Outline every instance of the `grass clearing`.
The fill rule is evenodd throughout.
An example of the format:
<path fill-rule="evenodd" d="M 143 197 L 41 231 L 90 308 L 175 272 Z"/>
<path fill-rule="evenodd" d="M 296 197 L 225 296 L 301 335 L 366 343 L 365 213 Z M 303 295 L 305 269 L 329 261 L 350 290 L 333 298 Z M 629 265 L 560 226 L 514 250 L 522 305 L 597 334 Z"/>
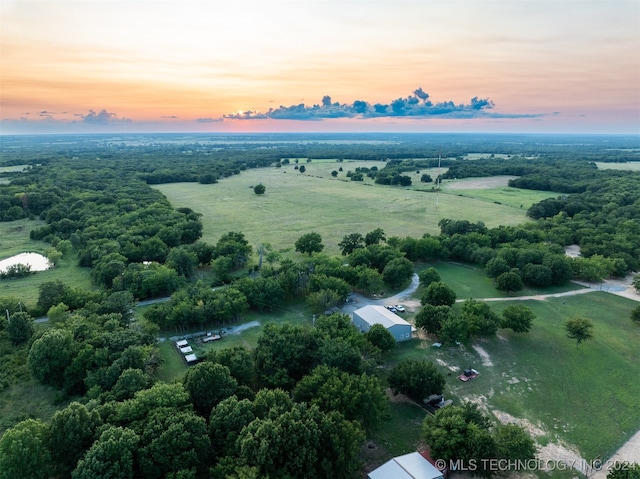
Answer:
<path fill-rule="evenodd" d="M 564 285 L 544 288 L 533 288 L 525 286 L 521 291 L 510 295 L 504 292 L 497 290 L 493 280 L 487 276 L 483 269 L 466 264 L 442 261 L 432 264 L 424 265 L 425 268 L 432 266 L 436 268 L 440 275 L 442 281 L 448 284 L 456 293 L 458 299 L 504 297 L 505 298 L 513 296 L 526 296 L 551 294 L 575 290 L 584 288 L 583 286 L 573 283 L 568 283 Z M 413 296 L 419 300 L 423 289 L 419 289 Z"/>
<path fill-rule="evenodd" d="M 393 457 L 405 454 L 419 449 L 421 445 L 421 426 L 426 414 L 425 410 L 412 402 L 402 400 L 400 395 L 389 402 L 389 413 L 378 429 L 373 432 L 367 439 L 363 448 L 362 458 L 366 463 L 366 470 L 371 470 L 379 466 Z M 399 425 L 401 425 L 402 433 L 399 433 Z"/>
<path fill-rule="evenodd" d="M 258 340 L 268 322 L 280 324 L 286 323 L 312 326 L 312 316 L 306 309 L 304 302 L 290 304 L 275 311 L 261 313 L 250 311 L 239 321 L 226 327 L 239 330 L 237 332 L 231 331 L 220 340 L 206 344 L 202 344 L 195 341 L 189 341 L 195 353 L 200 357 L 210 351 L 239 347 L 252 350 L 256 347 Z M 187 366 L 178 353 L 171 338 L 184 336 L 184 335 L 201 331 L 217 331 L 220 327 L 194 329 L 182 334 L 171 331 L 161 331 L 162 340 L 159 344 L 160 355 L 163 360 L 158 370 L 158 379 L 170 382 L 181 377 L 187 371 Z M 246 330 L 242 327 L 246 325 L 250 325 Z M 260 324 L 253 326 L 256 322 Z"/>
<path fill-rule="evenodd" d="M 33 379 L 29 378 L 11 385 L 0 392 L 0 436 L 9 428 L 21 421 L 29 418 L 40 419 L 44 421 L 49 421 L 55 412 L 59 409 L 64 407 L 68 404 L 69 400 L 60 405 L 56 400 L 59 395 L 58 391 L 53 388 L 39 384 Z"/>
<path fill-rule="evenodd" d="M 242 231 L 251 243 L 270 243 L 275 250 L 293 251 L 295 241 L 303 234 L 313 231 L 321 233 L 327 254 L 339 255 L 340 251 L 337 245 L 346 234 L 357 232 L 364 234 L 379 227 L 383 228 L 387 236 L 420 237 L 425 233 L 439 234 L 438 221 L 444 218 L 481 220 L 489 227 L 520 224 L 527 221 L 526 210 L 465 197 L 440 194 L 436 212 L 436 196 L 434 191 L 376 185 L 368 178 L 363 182 L 345 181 L 346 172 L 351 169 L 385 164 L 381 162 L 319 162 L 305 163 L 306 171 L 303 175 L 291 165 L 275 168 L 248 170 L 213 185 L 186 183 L 165 184 L 156 186 L 171 202 L 174 207 L 189 207 L 203 215 L 203 240 L 214 244 L 221 235 L 229 231 Z M 259 183 L 266 185 L 265 195 L 256 195 L 251 187 Z M 330 173 L 340 167 L 344 170 L 337 178 L 332 178 Z"/>
<path fill-rule="evenodd" d="M 620 163 L 596 162 L 597 167 L 602 170 L 606 169 L 625 170 L 636 171 L 640 171 L 640 161 L 632 162 Z"/>
<path fill-rule="evenodd" d="M 40 285 L 47 282 L 58 280 L 63 281 L 67 286 L 84 289 L 93 289 L 89 269 L 78 266 L 78 261 L 76 255 L 66 256 L 54 267 L 48 270 L 35 273 L 27 277 L 21 278 L 0 280 L 0 296 L 14 296 L 29 308 L 35 307 L 38 299 Z M 46 223 L 42 221 L 25 219 L 11 222 L 0 222 L 0 260 L 24 252 L 36 252 L 44 255 L 51 246 L 43 241 L 34 241 L 29 238 L 29 233 L 33 229 Z"/>
<path fill-rule="evenodd" d="M 432 340 L 421 341 L 413 350 L 413 357 L 426 357 L 436 362 L 447 377 L 447 393 L 458 401 L 469 400 L 485 405 L 489 411 L 498 410 L 529 421 L 544 430 L 552 443 L 560 440 L 577 447 L 584 458 L 608 457 L 640 428 L 640 411 L 637 407 L 637 399 L 640 395 L 640 385 L 635 374 L 640 357 L 640 329 L 630 321 L 630 311 L 638 303 L 603 292 L 549 300 L 524 302 L 538 317 L 528 334 L 516 334 L 506 330 L 498 331 L 500 336 L 476 342 L 485 351 L 493 365 L 489 366 L 480 354 L 470 347 L 439 349 L 430 347 Z M 576 316 L 591 318 L 594 323 L 594 338 L 578 346 L 566 336 L 563 325 L 566 320 Z M 462 369 L 471 366 L 481 371 L 480 377 L 473 382 L 463 383 L 456 380 L 456 373 L 449 368 Z M 510 303 L 492 303 L 492 309 L 501 312 Z M 410 351 L 399 349 L 400 357 L 411 357 Z"/>
<path fill-rule="evenodd" d="M 504 187 L 473 189 L 466 189 L 450 190 L 444 189 L 449 194 L 454 194 L 458 196 L 467 197 L 516 208 L 522 209 L 526 212 L 532 205 L 549 198 L 558 197 L 557 193 L 521 189 L 506 186 Z"/>

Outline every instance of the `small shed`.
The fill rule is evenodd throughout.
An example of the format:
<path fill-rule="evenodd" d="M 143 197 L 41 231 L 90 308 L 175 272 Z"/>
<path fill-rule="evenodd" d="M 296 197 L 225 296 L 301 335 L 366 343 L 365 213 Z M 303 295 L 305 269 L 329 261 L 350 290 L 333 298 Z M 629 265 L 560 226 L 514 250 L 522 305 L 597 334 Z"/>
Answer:
<path fill-rule="evenodd" d="M 188 346 L 188 341 L 183 339 L 176 342 L 176 346 L 179 348 L 181 348 L 187 346 Z"/>
<path fill-rule="evenodd" d="M 368 332 L 371 327 L 375 324 L 381 324 L 393 335 L 397 342 L 409 340 L 412 336 L 413 326 L 405 320 L 396 314 L 381 306 L 377 305 L 370 305 L 360 308 L 353 312 L 353 323 L 360 332 Z"/>
<path fill-rule="evenodd" d="M 194 364 L 198 362 L 198 358 L 197 358 L 196 354 L 190 354 L 185 356 L 185 361 L 186 361 L 188 365 Z"/>
<path fill-rule="evenodd" d="M 444 479 L 443 473 L 439 470 L 418 452 L 414 452 L 401 456 L 395 457 L 368 474 L 368 479 Z"/>
<path fill-rule="evenodd" d="M 193 351 L 192 347 L 191 346 L 187 346 L 185 347 L 181 347 L 180 349 L 181 353 L 186 355 L 192 353 Z"/>

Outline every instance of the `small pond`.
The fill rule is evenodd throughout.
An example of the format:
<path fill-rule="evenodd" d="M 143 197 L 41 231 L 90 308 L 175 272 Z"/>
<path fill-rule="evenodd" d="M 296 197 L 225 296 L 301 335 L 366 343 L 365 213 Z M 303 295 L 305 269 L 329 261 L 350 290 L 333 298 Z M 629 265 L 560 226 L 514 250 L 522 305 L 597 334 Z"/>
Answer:
<path fill-rule="evenodd" d="M 0 260 L 0 272 L 5 272 L 11 265 L 22 264 L 29 265 L 32 272 L 43 271 L 51 268 L 52 266 L 48 259 L 39 253 L 27 252 L 18 254 L 6 259 Z"/>

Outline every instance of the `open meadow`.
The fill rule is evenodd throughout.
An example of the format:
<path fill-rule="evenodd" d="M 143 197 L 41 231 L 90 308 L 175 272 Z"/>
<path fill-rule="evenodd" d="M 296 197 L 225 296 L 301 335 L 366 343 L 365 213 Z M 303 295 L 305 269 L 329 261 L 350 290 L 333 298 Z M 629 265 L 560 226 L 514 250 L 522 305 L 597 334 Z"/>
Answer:
<path fill-rule="evenodd" d="M 0 296 L 14 297 L 18 298 L 29 307 L 35 307 L 38 299 L 40 285 L 47 282 L 60 280 L 70 287 L 86 289 L 92 289 L 89 269 L 78 266 L 78 261 L 74 254 L 61 259 L 56 266 L 48 270 L 35 273 L 23 278 L 6 279 L 0 280 Z M 31 230 L 44 224 L 44 221 L 23 219 L 11 222 L 0 222 L 0 259 L 4 259 L 23 252 L 36 252 L 44 255 L 51 246 L 43 241 L 35 241 L 30 239 L 29 234 Z"/>
<path fill-rule="evenodd" d="M 621 170 L 636 171 L 640 171 L 640 162 L 613 163 L 609 162 L 596 162 L 597 168 L 603 170 L 608 169 Z"/>
<path fill-rule="evenodd" d="M 534 197 L 527 191 L 514 189 L 514 194 L 522 197 L 511 201 L 514 206 L 496 203 L 491 199 L 464 197 L 442 192 L 438 195 L 432 190 L 434 183 L 419 184 L 419 175 L 413 173 L 413 186 L 406 187 L 376 185 L 369 177 L 362 182 L 352 182 L 345 177 L 347 171 L 360 167 L 384 166 L 383 162 L 314 161 L 305 164 L 306 171 L 300 174 L 293 164 L 277 168 L 266 168 L 243 171 L 240 175 L 220 180 L 218 184 L 206 185 L 187 183 L 165 184 L 154 186 L 165 194 L 174 207 L 189 207 L 203 215 L 203 241 L 215 243 L 222 234 L 231 231 L 243 232 L 250 243 L 268 243 L 276 250 L 293 250 L 295 241 L 303 234 L 313 231 L 321 233 L 327 254 L 339 254 L 338 244 L 346 234 L 357 232 L 363 234 L 381 227 L 387 236 L 420 237 L 425 233 L 439 234 L 438 222 L 444 218 L 482 221 L 489 227 L 520 224 L 527 221 L 526 210 L 532 203 L 541 200 L 540 195 Z M 260 183 L 266 186 L 265 195 L 256 195 L 251 188 Z M 334 179 L 330 173 L 340 167 L 344 170 Z M 546 192 L 545 197 L 554 196 Z"/>

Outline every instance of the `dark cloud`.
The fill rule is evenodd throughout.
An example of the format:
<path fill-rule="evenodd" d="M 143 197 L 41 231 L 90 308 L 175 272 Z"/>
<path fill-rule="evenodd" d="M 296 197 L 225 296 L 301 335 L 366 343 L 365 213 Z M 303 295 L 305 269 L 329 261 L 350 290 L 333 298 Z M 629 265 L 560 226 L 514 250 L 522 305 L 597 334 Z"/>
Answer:
<path fill-rule="evenodd" d="M 179 118 L 178 116 L 174 115 L 170 115 L 166 116 L 161 116 L 161 118 L 166 119 L 175 119 Z"/>
<path fill-rule="evenodd" d="M 207 118 L 199 118 L 195 120 L 196 122 L 201 123 L 206 123 L 219 122 L 224 120 L 221 118 L 213 118 L 209 117 Z"/>
<path fill-rule="evenodd" d="M 105 109 L 101 109 L 98 113 L 91 109 L 88 114 L 84 115 L 80 115 L 82 118 L 84 123 L 91 124 L 107 124 L 116 123 L 131 122 L 131 120 L 126 118 L 119 118 L 116 113 L 109 112 Z"/>
<path fill-rule="evenodd" d="M 224 115 L 223 118 L 240 120 L 263 119 L 315 120 L 320 120 L 332 118 L 372 118 L 395 117 L 426 118 L 438 117 L 445 118 L 524 118 L 534 116 L 525 114 L 505 115 L 491 112 L 494 106 L 493 102 L 487 98 L 474 97 L 466 104 L 457 104 L 452 101 L 446 101 L 434 103 L 430 100 L 430 95 L 420 87 L 415 90 L 405 98 L 401 97 L 394 100 L 387 104 L 381 103 L 372 104 L 363 100 L 356 100 L 350 104 L 333 102 L 328 94 L 321 99 L 321 103 L 308 106 L 303 103 L 295 105 L 272 108 L 265 112 L 249 111 Z"/>

